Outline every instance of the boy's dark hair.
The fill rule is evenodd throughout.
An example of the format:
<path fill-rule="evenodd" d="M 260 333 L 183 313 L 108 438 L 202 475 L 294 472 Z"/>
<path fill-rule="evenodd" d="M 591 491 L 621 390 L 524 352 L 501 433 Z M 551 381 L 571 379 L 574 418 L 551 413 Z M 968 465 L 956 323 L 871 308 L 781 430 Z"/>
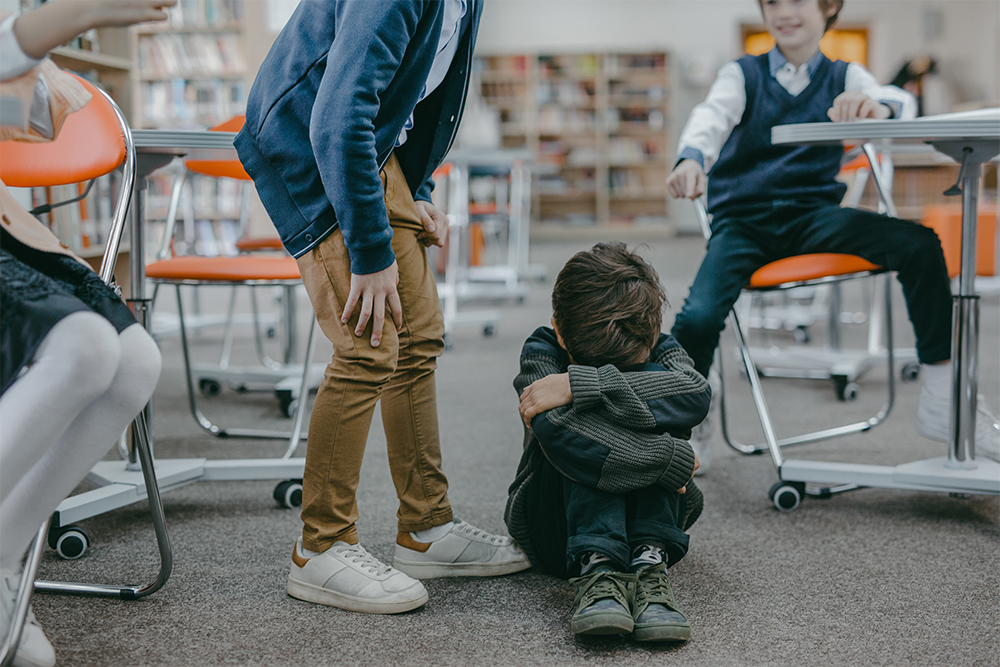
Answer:
<path fill-rule="evenodd" d="M 597 367 L 609 364 L 624 368 L 647 361 L 661 331 L 662 311 L 666 297 L 655 270 L 638 255 L 628 250 L 624 243 L 598 243 L 589 250 L 578 253 L 567 262 L 556 279 L 552 298 L 554 323 L 574 363 Z"/>
<path fill-rule="evenodd" d="M 818 4 L 822 12 L 825 13 L 832 7 L 834 8 L 834 12 L 827 20 L 825 28 L 827 32 L 834 24 L 843 8 L 844 0 L 818 0 Z M 762 6 L 764 0 L 758 0 L 758 4 Z"/>

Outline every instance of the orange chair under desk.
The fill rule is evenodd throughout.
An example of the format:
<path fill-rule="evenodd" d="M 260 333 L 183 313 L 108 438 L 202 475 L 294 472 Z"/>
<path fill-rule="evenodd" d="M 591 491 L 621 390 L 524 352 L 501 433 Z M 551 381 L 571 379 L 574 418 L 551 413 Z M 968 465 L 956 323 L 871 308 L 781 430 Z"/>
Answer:
<path fill-rule="evenodd" d="M 291 363 L 295 338 L 295 290 L 302 282 L 295 260 L 286 254 L 278 241 L 281 256 L 247 253 L 234 257 L 172 256 L 172 240 L 180 192 L 188 172 L 220 178 L 234 178 L 250 184 L 250 178 L 237 160 L 187 160 L 174 185 L 159 260 L 146 267 L 146 276 L 156 287 L 154 299 L 160 285 L 169 284 L 175 287 L 191 414 L 203 429 L 220 437 L 286 438 L 291 436 L 288 455 L 296 448 L 303 417 L 296 408 L 309 386 L 317 386 L 322 374 L 322 365 L 310 365 L 315 319 L 310 328 L 304 364 Z M 195 388 L 195 376 L 202 392 L 209 396 L 218 395 L 223 382 L 242 388 L 260 386 L 275 390 L 285 416 L 297 417 L 293 433 L 221 427 L 210 421 L 199 408 Z M 221 360 L 218 365 L 195 366 L 191 363 L 181 290 L 184 285 L 199 287 L 232 285 Z M 276 362 L 264 353 L 260 335 L 259 314 L 255 293 L 256 287 L 281 287 L 283 292 L 284 320 L 286 324 L 285 363 Z M 229 364 L 233 339 L 236 287 L 250 287 L 255 343 L 261 367 L 234 367 Z M 275 249 L 272 239 L 243 239 L 244 247 L 256 249 Z M 218 131 L 235 131 L 243 125 L 243 117 L 238 117 L 211 129 Z M 243 212 L 248 210 L 244 196 Z"/>
<path fill-rule="evenodd" d="M 136 178 L 136 158 L 130 130 L 121 111 L 109 96 L 88 82 L 77 77 L 92 97 L 84 108 L 68 116 L 58 137 L 47 143 L 0 142 L 0 178 L 8 187 L 41 187 L 79 183 L 105 175 L 121 167 L 123 174 L 113 213 L 111 228 L 99 271 L 100 278 L 108 285 L 114 287 L 114 270 Z M 82 554 L 87 545 L 85 533 L 64 523 L 90 517 L 97 513 L 82 515 L 66 510 L 78 496 L 71 497 L 61 504 L 50 521 L 41 527 L 27 556 L 10 629 L 0 648 L 0 659 L 5 665 L 10 660 L 19 641 L 33 589 L 117 597 L 121 599 L 136 599 L 151 594 L 163 586 L 172 571 L 172 552 L 166 528 L 150 447 L 145 412 L 140 412 L 132 423 L 132 447 L 128 453 L 131 465 L 141 469 L 145 486 L 142 493 L 134 493 L 129 503 L 148 498 L 160 556 L 160 567 L 156 578 L 145 586 L 132 586 L 34 581 L 47 536 L 50 545 L 66 547 L 72 541 L 75 553 L 59 551 L 61 555 L 75 557 Z"/>
<path fill-rule="evenodd" d="M 719 397 L 721 430 L 726 443 L 741 454 L 752 455 L 770 451 L 776 467 L 780 467 L 780 448 L 866 431 L 880 424 L 889 414 L 893 406 L 895 394 L 895 355 L 893 344 L 891 301 L 891 286 L 889 272 L 857 256 L 831 253 L 794 256 L 770 263 L 755 271 L 744 291 L 760 293 L 809 286 L 825 285 L 874 276 L 881 283 L 874 292 L 882 297 L 877 301 L 879 330 L 869 333 L 869 348 L 875 341 L 879 346 L 879 359 L 888 367 L 887 396 L 884 404 L 874 416 L 865 420 L 781 439 L 777 438 L 763 392 L 760 367 L 767 362 L 760 359 L 762 352 L 751 348 L 735 307 L 730 311 L 730 321 L 745 371 L 750 383 L 752 396 L 765 437 L 765 443 L 754 445 L 742 444 L 732 436 L 727 419 L 724 383 L 720 383 Z M 779 481 L 769 491 L 769 497 L 778 509 L 786 511 L 795 509 L 806 495 L 826 496 L 859 487 L 855 485 L 807 490 L 804 483 Z M 881 202 L 891 216 L 896 211 L 881 175 L 873 169 L 872 175 Z M 701 200 L 695 200 L 696 211 L 706 240 L 711 234 L 707 213 Z M 833 378 L 839 392 L 847 383 L 843 376 L 838 377 L 835 366 L 827 376 Z M 874 150 L 866 144 L 865 153 L 871 164 L 878 164 Z M 719 347 L 715 358 L 721 380 L 723 356 Z M 841 349 L 836 354 L 845 354 Z"/>

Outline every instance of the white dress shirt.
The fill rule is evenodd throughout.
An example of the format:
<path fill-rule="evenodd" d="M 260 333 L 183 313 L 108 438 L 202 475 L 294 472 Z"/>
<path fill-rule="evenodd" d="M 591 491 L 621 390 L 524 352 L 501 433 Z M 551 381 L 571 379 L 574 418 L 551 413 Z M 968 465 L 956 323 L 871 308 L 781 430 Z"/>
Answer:
<path fill-rule="evenodd" d="M 694 159 L 701 163 L 706 173 L 711 169 L 734 128 L 741 120 L 746 108 L 745 78 L 741 67 L 735 60 L 721 67 L 705 101 L 695 107 L 691 113 L 679 140 L 678 159 Z M 916 117 L 916 100 L 911 94 L 895 86 L 883 86 L 861 65 L 849 63 L 846 71 L 845 91 L 859 90 L 869 97 L 887 105 L 892 111 L 892 118 L 909 119 Z M 822 58 L 821 52 L 797 68 L 786 60 L 778 49 L 774 48 L 768 54 L 770 74 L 792 95 L 798 95 L 807 87 Z"/>
<path fill-rule="evenodd" d="M 17 18 L 16 13 L 0 22 L 0 82 L 21 76 L 41 63 L 43 59 L 35 59 L 24 53 L 13 30 L 14 23 Z M 49 91 L 44 75 L 39 73 L 28 118 L 29 125 L 43 137 L 49 139 L 53 137 L 54 131 L 49 104 Z M 17 123 L 18 126 L 23 122 L 23 114 Z M 3 122 L 12 122 L 4 117 Z M 23 105 L 19 104 L 20 108 L 23 113 Z"/>
<path fill-rule="evenodd" d="M 443 81 L 447 74 L 456 53 L 461 36 L 460 31 L 462 21 L 467 11 L 467 5 L 466 0 L 444 0 L 445 4 L 441 32 L 435 56 L 423 90 L 420 95 L 418 103 L 431 94 Z M 399 135 L 396 144 L 397 148 L 405 143 L 408 130 L 413 127 L 413 114 L 411 113 Z"/>

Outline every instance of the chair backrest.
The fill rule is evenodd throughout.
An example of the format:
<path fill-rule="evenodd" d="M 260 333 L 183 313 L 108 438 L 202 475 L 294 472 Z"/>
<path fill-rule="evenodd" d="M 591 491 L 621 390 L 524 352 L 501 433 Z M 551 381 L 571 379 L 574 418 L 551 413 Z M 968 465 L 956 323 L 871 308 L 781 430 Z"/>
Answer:
<path fill-rule="evenodd" d="M 191 172 L 214 177 L 224 177 L 248 181 L 252 180 L 243 167 L 239 160 L 185 160 L 185 167 Z M 234 132 L 240 131 L 245 123 L 245 115 L 239 115 L 209 129 L 209 131 Z"/>
<path fill-rule="evenodd" d="M 34 143 L 10 141 L 0 142 L 0 179 L 9 187 L 39 187 L 71 184 L 90 180 L 109 173 L 124 164 L 124 172 L 107 245 L 99 273 L 105 283 L 111 285 L 127 211 L 134 187 L 135 175 L 135 154 L 130 130 L 120 109 L 108 95 L 84 79 L 76 77 L 93 97 L 85 107 L 67 117 L 58 136 L 52 142 Z"/>

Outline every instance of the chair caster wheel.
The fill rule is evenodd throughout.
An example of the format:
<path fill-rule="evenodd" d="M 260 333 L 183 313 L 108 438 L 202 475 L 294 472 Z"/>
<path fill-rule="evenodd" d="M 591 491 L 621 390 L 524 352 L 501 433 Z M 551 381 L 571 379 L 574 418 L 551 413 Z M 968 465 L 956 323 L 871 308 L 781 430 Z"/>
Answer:
<path fill-rule="evenodd" d="M 800 504 L 805 495 L 805 484 L 800 482 L 790 482 L 778 481 L 769 489 L 768 496 L 778 511 L 791 511 L 797 508 Z"/>
<path fill-rule="evenodd" d="M 920 363 L 912 362 L 904 365 L 901 370 L 901 379 L 904 381 L 914 381 L 919 378 L 920 370 Z"/>
<path fill-rule="evenodd" d="M 295 479 L 283 481 L 277 484 L 273 492 L 273 496 L 280 506 L 290 509 L 301 507 L 302 503 L 302 479 Z"/>
<path fill-rule="evenodd" d="M 221 393 L 222 387 L 220 382 L 214 379 L 208 378 L 203 378 L 199 380 L 199 387 L 203 395 L 210 398 L 218 396 Z"/>
<path fill-rule="evenodd" d="M 48 544 L 62 559 L 71 560 L 81 558 L 89 547 L 89 538 L 86 532 L 80 527 L 76 525 L 50 529 L 47 538 Z"/>
<path fill-rule="evenodd" d="M 489 324 L 484 326 L 483 331 L 483 336 L 488 338 L 494 336 L 496 332 L 494 324 Z"/>
<path fill-rule="evenodd" d="M 835 389 L 837 397 L 840 401 L 853 401 L 857 398 L 860 388 L 856 382 L 848 381 L 847 376 L 840 375 L 833 376 Z"/>
<path fill-rule="evenodd" d="M 267 328 L 266 332 L 266 336 L 268 339 L 272 339 L 276 338 L 277 334 L 276 328 L 272 326 Z"/>
<path fill-rule="evenodd" d="M 792 331 L 793 339 L 797 342 L 801 344 L 806 344 L 810 342 L 810 335 L 808 329 L 805 325 L 799 325 Z"/>

